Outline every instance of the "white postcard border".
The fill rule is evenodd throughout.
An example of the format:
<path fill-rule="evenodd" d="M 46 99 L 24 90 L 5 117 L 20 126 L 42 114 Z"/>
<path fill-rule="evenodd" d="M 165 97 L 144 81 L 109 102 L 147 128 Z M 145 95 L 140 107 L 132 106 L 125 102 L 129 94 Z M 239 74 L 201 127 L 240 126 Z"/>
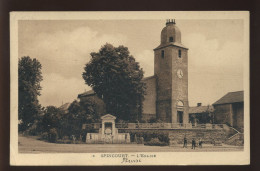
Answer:
<path fill-rule="evenodd" d="M 12 165 L 29 165 L 33 166 L 48 165 L 60 165 L 64 166 L 75 165 L 244 165 L 250 163 L 250 127 L 249 123 L 250 116 L 249 103 L 249 11 L 223 11 L 213 12 L 209 11 L 199 12 L 188 11 L 190 12 L 173 12 L 169 11 L 157 12 L 143 12 L 10 12 L 10 44 L 11 48 L 10 67 L 10 112 L 10 163 Z M 148 152 L 127 153 L 129 155 L 146 154 L 157 155 L 153 158 L 142 158 L 142 162 L 136 163 L 122 164 L 122 158 L 118 157 L 101 157 L 101 153 L 69 153 L 35 154 L 24 154 L 18 153 L 18 21 L 21 20 L 108 20 L 112 19 L 115 20 L 130 19 L 134 20 L 147 19 L 163 19 L 172 18 L 173 16 L 177 19 L 244 19 L 244 45 L 245 49 L 244 54 L 244 100 L 244 133 L 244 151 L 234 152 L 158 152 L 146 153 Z M 120 154 L 126 154 L 124 153 L 117 153 Z"/>

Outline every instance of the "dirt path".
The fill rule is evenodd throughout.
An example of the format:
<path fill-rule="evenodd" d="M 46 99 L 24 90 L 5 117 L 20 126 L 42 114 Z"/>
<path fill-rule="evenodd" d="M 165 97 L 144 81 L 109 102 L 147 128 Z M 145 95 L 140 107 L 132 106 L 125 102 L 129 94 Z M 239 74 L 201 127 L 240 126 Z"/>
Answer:
<path fill-rule="evenodd" d="M 96 153 L 117 152 L 200 152 L 207 151 L 212 152 L 217 151 L 215 152 L 228 151 L 242 151 L 244 147 L 229 146 L 225 145 L 216 147 L 217 146 L 209 145 L 205 145 L 202 149 L 196 148 L 198 149 L 193 150 L 189 147 L 183 149 L 181 145 L 172 147 L 167 146 L 163 147 L 155 146 L 148 146 L 132 144 L 62 144 L 50 143 L 38 140 L 36 138 L 30 137 L 19 136 L 19 152 L 22 153 L 92 153 Z"/>

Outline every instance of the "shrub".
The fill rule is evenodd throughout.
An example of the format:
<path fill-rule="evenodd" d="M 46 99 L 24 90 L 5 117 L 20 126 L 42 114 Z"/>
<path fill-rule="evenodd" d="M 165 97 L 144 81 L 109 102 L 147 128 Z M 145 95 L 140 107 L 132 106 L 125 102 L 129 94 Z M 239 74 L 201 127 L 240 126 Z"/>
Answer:
<path fill-rule="evenodd" d="M 97 130 L 90 128 L 92 129 L 86 129 L 81 131 L 80 136 L 81 134 L 81 140 L 79 135 L 79 140 L 83 141 L 84 143 L 86 141 L 86 137 L 87 133 L 98 133 Z"/>
<path fill-rule="evenodd" d="M 142 120 L 144 119 L 140 120 L 140 123 L 148 123 L 147 120 Z"/>
<path fill-rule="evenodd" d="M 169 144 L 169 138 L 167 133 L 163 133 L 158 131 L 159 130 L 152 130 L 154 131 L 148 130 L 150 131 L 146 130 L 148 131 L 137 132 L 133 131 L 125 131 L 128 132 L 130 134 L 130 138 L 131 142 L 136 142 L 137 144 L 139 140 L 140 141 L 141 136 L 142 137 L 144 142 L 148 142 L 152 140 L 150 139 L 156 138 L 160 139 L 158 140 L 167 144 Z M 136 137 L 138 138 L 135 138 Z"/>
<path fill-rule="evenodd" d="M 158 139 L 162 142 L 169 143 L 169 139 L 168 135 L 163 134 L 159 134 L 158 137 Z"/>
<path fill-rule="evenodd" d="M 134 142 L 137 143 L 138 143 L 138 142 L 136 134 L 135 134 L 134 138 Z"/>
<path fill-rule="evenodd" d="M 53 129 L 50 129 L 48 136 L 48 141 L 51 142 L 56 142 L 58 137 L 58 134 L 56 129 L 55 128 L 51 128 Z"/>
<path fill-rule="evenodd" d="M 56 143 L 65 144 L 71 144 L 72 142 L 72 140 L 66 139 L 60 139 L 56 141 Z"/>
<path fill-rule="evenodd" d="M 63 136 L 62 139 L 64 140 L 68 140 L 69 138 L 69 136 L 65 135 L 67 136 Z"/>
<path fill-rule="evenodd" d="M 48 140 L 48 132 L 45 132 L 41 134 L 41 139 L 46 140 Z"/>
<path fill-rule="evenodd" d="M 143 137 L 139 137 L 137 143 L 140 144 L 144 144 L 144 138 Z"/>
<path fill-rule="evenodd" d="M 161 142 L 158 138 L 152 138 L 150 141 L 145 143 L 145 145 L 156 146 L 166 146 L 169 144 L 165 142 Z"/>
<path fill-rule="evenodd" d="M 153 117 L 151 118 L 150 118 L 148 122 L 151 123 L 156 123 L 157 119 Z"/>
<path fill-rule="evenodd" d="M 34 136 L 38 135 L 38 133 L 36 129 L 30 129 L 28 134 Z"/>

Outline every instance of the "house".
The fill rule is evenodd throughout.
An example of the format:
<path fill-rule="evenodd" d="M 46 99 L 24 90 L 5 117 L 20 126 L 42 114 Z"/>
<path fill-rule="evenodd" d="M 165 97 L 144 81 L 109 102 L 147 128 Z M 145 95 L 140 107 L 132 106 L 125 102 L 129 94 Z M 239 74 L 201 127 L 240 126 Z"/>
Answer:
<path fill-rule="evenodd" d="M 93 90 L 88 90 L 90 91 L 87 91 L 78 95 L 78 99 L 79 98 L 81 102 L 85 102 L 89 101 L 95 104 L 94 107 L 95 112 L 99 115 L 101 116 L 105 114 L 106 114 L 106 109 L 105 104 L 102 99 L 99 98 Z"/>
<path fill-rule="evenodd" d="M 206 106 L 202 106 L 202 104 L 201 103 L 197 103 L 197 106 L 191 107 L 189 107 L 189 123 L 196 124 L 200 124 L 213 123 L 213 114 L 214 110 L 213 106 L 210 105 Z"/>
<path fill-rule="evenodd" d="M 69 112 L 68 109 L 71 103 L 64 103 L 66 104 L 62 104 L 59 108 L 60 110 L 64 111 L 65 114 Z"/>
<path fill-rule="evenodd" d="M 213 104 L 215 110 L 214 119 L 214 123 L 221 124 L 225 123 L 226 124 L 236 129 L 241 132 L 243 132 L 244 124 L 244 91 L 238 91 L 234 92 L 230 92 L 225 95 L 214 103 Z"/>

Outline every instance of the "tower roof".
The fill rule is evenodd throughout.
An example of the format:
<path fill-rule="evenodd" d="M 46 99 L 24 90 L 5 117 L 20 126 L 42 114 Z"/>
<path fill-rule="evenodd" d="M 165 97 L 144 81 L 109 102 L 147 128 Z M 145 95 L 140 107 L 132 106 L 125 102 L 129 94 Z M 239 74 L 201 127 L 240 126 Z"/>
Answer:
<path fill-rule="evenodd" d="M 183 44 L 182 46 L 181 39 L 181 34 L 180 30 L 176 25 L 176 24 L 175 20 L 171 19 L 170 19 L 166 21 L 166 26 L 162 29 L 161 34 L 161 44 L 155 49 L 158 49 L 167 46 L 172 45 L 180 47 L 187 49 Z"/>

